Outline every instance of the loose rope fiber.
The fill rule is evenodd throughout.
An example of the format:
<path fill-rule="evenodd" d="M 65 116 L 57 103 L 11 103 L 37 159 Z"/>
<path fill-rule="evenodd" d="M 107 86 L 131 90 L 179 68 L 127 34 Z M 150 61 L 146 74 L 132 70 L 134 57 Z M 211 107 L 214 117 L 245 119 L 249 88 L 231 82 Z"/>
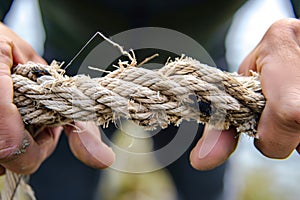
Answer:
<path fill-rule="evenodd" d="M 14 101 L 22 116 L 24 123 L 37 126 L 52 126 L 65 124 L 74 120 L 81 121 L 94 121 L 99 125 L 107 126 L 110 121 L 115 121 L 121 117 L 127 118 L 148 129 L 152 129 L 156 127 L 166 128 L 169 124 L 179 125 L 182 120 L 195 120 L 200 123 L 208 122 L 218 129 L 228 129 L 230 125 L 236 127 L 238 133 L 255 134 L 257 122 L 266 100 L 262 94 L 258 74 L 254 73 L 249 77 L 240 76 L 235 73 L 224 72 L 216 68 L 208 66 L 188 57 L 183 56 L 167 63 L 161 69 L 151 70 L 120 62 L 118 69 L 101 78 L 91 78 L 85 75 L 79 75 L 72 77 L 66 76 L 58 64 L 54 62 L 49 66 L 30 62 L 26 64 L 21 64 L 14 68 L 12 76 L 14 87 Z M 196 108 L 193 104 L 193 95 L 201 105 L 205 105 L 206 109 Z"/>
<path fill-rule="evenodd" d="M 227 129 L 231 126 L 235 127 L 238 133 L 244 133 L 255 137 L 258 120 L 265 104 L 265 99 L 262 93 L 258 74 L 254 72 L 248 77 L 241 76 L 235 73 L 228 73 L 201 63 L 189 57 L 183 56 L 167 63 L 161 69 L 153 70 L 138 67 L 134 58 L 129 62 L 119 62 L 117 69 L 100 78 L 91 78 L 85 75 L 78 75 L 71 77 L 64 75 L 65 72 L 57 62 L 53 62 L 50 66 L 31 62 L 20 64 L 13 69 L 12 77 L 14 86 L 14 101 L 20 112 L 25 125 L 38 127 L 53 126 L 67 124 L 73 121 L 95 121 L 97 125 L 107 127 L 109 122 L 115 122 L 121 118 L 129 119 L 149 130 L 157 127 L 166 128 L 169 124 L 179 125 L 182 120 L 195 120 L 200 123 L 209 123 L 218 129 Z M 2 200 L 13 199 L 14 192 L 18 182 L 21 178 L 19 174 L 10 173 L 6 180 L 8 189 L 2 193 Z"/>

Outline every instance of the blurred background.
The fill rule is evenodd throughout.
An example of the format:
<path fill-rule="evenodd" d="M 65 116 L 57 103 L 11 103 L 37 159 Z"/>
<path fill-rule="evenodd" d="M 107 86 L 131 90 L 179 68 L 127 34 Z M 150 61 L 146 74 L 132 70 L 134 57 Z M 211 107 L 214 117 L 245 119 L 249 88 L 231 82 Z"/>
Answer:
<path fill-rule="evenodd" d="M 238 147 L 236 151 L 230 159 L 229 167 L 226 173 L 224 197 L 221 199 L 229 200 L 298 200 L 300 196 L 299 184 L 296 181 L 300 180 L 299 159 L 299 154 L 293 153 L 287 160 L 274 160 L 263 157 L 253 146 L 253 140 L 247 136 L 242 136 Z M 227 59 L 230 67 L 229 71 L 236 71 L 243 59 L 256 45 L 260 40 L 267 28 L 275 21 L 281 18 L 293 17 L 292 9 L 288 0 L 249 0 L 236 14 L 230 30 L 229 30 L 226 42 L 227 48 Z M 101 180 L 106 182 L 104 189 L 99 183 L 99 191 L 111 193 L 115 191 L 122 191 L 124 195 L 116 200 L 125 199 L 134 199 L 132 195 L 134 194 L 136 199 L 142 200 L 161 199 L 174 199 L 174 189 L 171 180 L 166 172 L 162 170 L 157 172 L 138 176 L 136 175 L 124 174 L 111 170 L 105 170 L 105 177 Z M 38 7 L 38 2 L 35 0 L 15 0 L 11 13 L 6 17 L 5 22 L 22 37 L 30 43 L 39 54 L 43 54 L 43 44 L 45 36 Z M 156 183 L 158 178 L 160 179 L 159 184 Z M 113 197 L 107 197 L 107 199 L 113 199 Z M 147 147 L 146 143 L 143 147 Z"/>

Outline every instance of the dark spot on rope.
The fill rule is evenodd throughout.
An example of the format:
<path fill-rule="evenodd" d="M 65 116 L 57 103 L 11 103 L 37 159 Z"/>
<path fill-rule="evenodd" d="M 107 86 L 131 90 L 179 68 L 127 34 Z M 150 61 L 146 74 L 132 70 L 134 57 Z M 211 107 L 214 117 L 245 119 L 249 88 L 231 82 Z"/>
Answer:
<path fill-rule="evenodd" d="M 200 112 L 204 113 L 205 115 L 210 116 L 211 112 L 211 107 L 210 103 L 206 102 L 204 102 L 200 101 L 199 103 L 198 101 L 199 107 Z"/>
<path fill-rule="evenodd" d="M 51 76 L 51 74 L 45 69 L 40 69 L 36 67 L 33 67 L 32 70 L 32 75 L 33 73 L 36 77 L 37 78 L 41 77 L 42 76 L 48 75 Z"/>

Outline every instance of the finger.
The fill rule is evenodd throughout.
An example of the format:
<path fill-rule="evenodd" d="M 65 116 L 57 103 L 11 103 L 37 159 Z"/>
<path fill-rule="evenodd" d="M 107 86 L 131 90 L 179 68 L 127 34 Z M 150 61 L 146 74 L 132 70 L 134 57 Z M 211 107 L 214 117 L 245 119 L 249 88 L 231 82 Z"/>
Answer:
<path fill-rule="evenodd" d="M 268 57 L 267 61 L 263 61 L 268 64 L 261 64 L 261 79 L 262 91 L 266 99 L 266 104 L 259 121 L 257 132 L 258 139 L 254 141 L 256 148 L 264 155 L 271 158 L 282 159 L 287 157 L 296 149 L 300 142 L 299 136 L 300 134 L 300 115 L 299 111 L 300 87 L 299 88 L 300 82 L 298 74 L 300 73 L 299 67 L 299 56 L 294 54 L 293 49 L 299 48 L 294 46 L 294 43 L 290 44 L 290 42 L 285 42 L 286 47 L 284 51 L 280 51 L 281 55 L 272 56 Z M 271 60 L 270 64 L 267 63 Z"/>
<path fill-rule="evenodd" d="M 22 120 L 18 112 L 17 108 L 14 110 L 7 114 L 6 110 L 1 110 L 1 115 L 6 113 L 5 118 L 6 119 L 0 118 L 0 162 L 2 166 L 10 170 L 20 174 L 30 174 L 36 171 L 40 165 L 50 154 L 54 149 L 57 143 L 59 135 L 58 129 L 54 130 L 49 128 L 40 133 L 36 139 L 33 139 L 29 132 L 24 129 Z"/>
<path fill-rule="evenodd" d="M 10 76 L 10 69 L 13 65 L 12 54 L 12 42 L 4 37 L 0 37 L 0 92 L 1 96 L 0 101 L 0 111 L 1 109 L 0 116 L 0 160 L 4 160 L 12 154 L 17 150 L 17 146 L 21 142 L 17 135 L 15 138 L 9 136 L 12 132 L 16 131 L 16 133 L 24 132 L 23 127 L 19 127 L 24 123 L 17 123 L 20 117 L 17 109 L 12 102 L 13 102 L 13 85 L 12 80 Z"/>
<path fill-rule="evenodd" d="M 206 126 L 204 131 L 203 136 L 199 141 L 196 146 L 192 151 L 190 156 L 191 164 L 195 169 L 202 170 L 209 170 L 214 168 L 220 165 L 225 162 L 236 148 L 238 142 L 238 138 L 235 129 L 232 128 L 228 130 L 222 130 L 224 131 L 216 130 Z"/>
<path fill-rule="evenodd" d="M 282 119 L 278 117 L 277 113 L 274 113 L 274 109 L 271 109 L 269 104 L 266 104 L 259 122 L 257 136 L 259 137 L 254 142 L 257 149 L 264 155 L 271 158 L 275 158 L 280 159 L 287 158 L 295 149 L 299 150 L 298 146 L 300 142 L 299 137 L 300 133 L 297 129 L 291 128 L 296 126 L 292 124 L 282 124 Z"/>
<path fill-rule="evenodd" d="M 10 40 L 3 37 L 0 37 L 0 75 L 3 76 L 10 76 L 10 69 L 12 66 L 13 65 L 12 52 L 13 45 L 11 41 Z"/>
<path fill-rule="evenodd" d="M 0 92 L 1 96 L 0 101 L 0 154 L 0 161 L 5 162 L 12 159 L 11 157 L 14 157 L 14 155 L 19 149 L 19 145 L 21 145 L 22 141 L 25 137 L 23 123 L 17 109 L 13 103 L 13 85 L 12 80 L 10 76 L 10 69 L 13 65 L 12 54 L 12 42 L 4 37 L 0 37 Z"/>
<path fill-rule="evenodd" d="M 9 73 L 10 75 L 10 69 L 13 65 L 13 63 L 25 63 L 26 61 L 23 55 L 19 49 L 15 46 L 14 47 L 13 41 L 5 36 L 1 35 L 0 36 L 0 46 L 1 44 L 0 52 L 1 50 L 0 57 L 0 62 L 9 66 Z M 9 74 L 8 73 L 4 73 L 7 74 Z M 8 59 L 10 60 L 7 60 Z"/>
<path fill-rule="evenodd" d="M 25 64 L 27 62 L 31 61 L 36 63 L 47 64 L 47 62 L 40 56 L 39 56 L 31 46 L 24 41 L 22 41 L 26 44 L 27 44 L 27 51 L 32 53 L 29 54 L 31 55 L 24 55 L 24 52 L 21 51 L 19 47 L 14 45 L 13 48 L 13 60 L 15 64 Z"/>
<path fill-rule="evenodd" d="M 255 55 L 255 50 L 253 50 L 253 51 L 249 53 L 247 57 L 243 60 L 239 67 L 238 72 L 240 74 L 244 76 L 249 76 L 250 74 L 250 70 L 255 71 L 257 71 L 256 64 L 255 56 L 252 55 Z"/>
<path fill-rule="evenodd" d="M 13 64 L 12 57 L 13 51 L 12 53 L 13 46 L 11 41 L 0 36 L 0 95 L 1 93 L 0 103 L 0 162 L 2 166 L 13 171 L 18 173 L 25 174 L 31 173 L 37 169 L 42 161 L 44 160 L 46 153 L 39 148 L 39 146 L 25 129 L 21 117 L 17 108 L 13 103 L 13 85 L 12 80 L 10 76 L 10 69 Z"/>
<path fill-rule="evenodd" d="M 40 56 L 37 53 L 28 42 L 27 42 L 21 38 L 15 33 L 13 31 L 9 30 L 10 38 L 9 38 L 4 35 L 0 35 L 0 41 L 9 42 L 11 46 L 12 50 L 13 63 L 16 64 L 22 63 L 23 64 L 29 61 L 32 61 L 38 63 L 47 64 L 47 62 Z M 0 23 L 0 27 L 4 25 Z M 19 44 L 20 45 L 15 45 L 15 43 Z"/>
<path fill-rule="evenodd" d="M 102 142 L 100 133 L 99 128 L 92 122 L 75 122 L 75 126 L 71 126 L 69 125 L 65 127 L 65 131 L 68 137 L 70 147 L 74 155 L 80 160 L 86 164 L 92 167 L 97 168 L 104 168 L 110 166 L 114 162 L 115 156 L 112 150 L 107 145 Z"/>
<path fill-rule="evenodd" d="M 40 131 L 34 139 L 37 144 L 39 147 L 41 156 L 41 160 L 44 160 L 52 154 L 56 147 L 58 143 L 61 133 L 63 129 L 62 126 L 57 126 L 59 127 L 48 127 Z"/>

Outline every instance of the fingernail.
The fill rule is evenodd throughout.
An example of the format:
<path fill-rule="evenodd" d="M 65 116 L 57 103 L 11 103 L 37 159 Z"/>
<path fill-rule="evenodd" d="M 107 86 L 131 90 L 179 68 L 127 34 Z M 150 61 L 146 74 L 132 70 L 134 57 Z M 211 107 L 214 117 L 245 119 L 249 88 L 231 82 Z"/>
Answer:
<path fill-rule="evenodd" d="M 221 130 L 217 130 L 213 128 L 214 127 L 210 125 L 206 125 L 204 130 L 203 137 L 203 141 L 200 147 L 198 155 L 199 159 L 202 159 L 206 157 L 212 150 L 217 143 L 219 138 L 221 134 Z"/>
<path fill-rule="evenodd" d="M 95 158 L 100 162 L 105 165 L 108 166 L 112 165 L 115 160 L 115 154 L 112 149 L 113 148 L 111 148 L 104 143 L 102 143 L 103 147 L 102 145 L 102 150 L 100 151 L 95 151 L 97 152 L 93 151 L 95 152 L 94 157 Z"/>

